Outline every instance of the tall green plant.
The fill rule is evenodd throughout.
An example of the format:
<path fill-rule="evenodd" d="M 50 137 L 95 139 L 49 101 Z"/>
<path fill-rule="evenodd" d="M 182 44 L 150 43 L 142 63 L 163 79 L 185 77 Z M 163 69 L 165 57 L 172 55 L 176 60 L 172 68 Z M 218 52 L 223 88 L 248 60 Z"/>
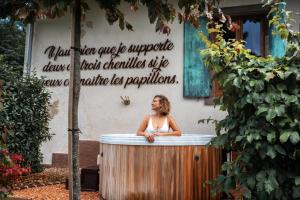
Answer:
<path fill-rule="evenodd" d="M 227 111 L 228 115 L 222 120 L 216 123 L 217 136 L 211 141 L 212 145 L 224 148 L 227 152 L 236 151 L 238 156 L 235 160 L 226 162 L 222 166 L 223 175 L 218 176 L 213 183 L 215 192 L 220 191 L 229 193 L 233 191 L 238 192 L 246 199 L 300 199 L 300 139 L 299 135 L 300 127 L 300 33 L 289 31 L 283 23 L 278 21 L 278 15 L 283 13 L 278 13 L 274 3 L 273 12 L 273 18 L 269 21 L 278 28 L 280 35 L 288 41 L 286 54 L 283 58 L 265 57 L 258 57 L 252 54 L 250 50 L 246 49 L 243 43 L 235 40 L 225 41 L 220 25 L 210 30 L 217 34 L 215 43 L 210 41 L 201 34 L 202 39 L 206 42 L 208 48 L 201 52 L 207 66 L 215 72 L 215 77 L 219 82 L 223 95 L 217 98 L 216 105 L 220 105 L 221 110 Z"/>
<path fill-rule="evenodd" d="M 0 79 L 3 85 L 2 88 L 2 108 L 0 111 L 0 134 L 1 132 L 3 142 L 7 143 L 7 146 L 10 152 L 15 153 L 21 153 L 24 158 L 30 165 L 34 173 L 42 170 L 41 164 L 42 156 L 40 149 L 42 142 L 50 139 L 51 135 L 49 132 L 48 125 L 49 117 L 47 107 L 49 101 L 50 95 L 43 86 L 41 81 L 36 76 L 26 77 L 20 76 L 18 72 L 15 72 L 13 68 L 4 64 L 0 64 Z"/>

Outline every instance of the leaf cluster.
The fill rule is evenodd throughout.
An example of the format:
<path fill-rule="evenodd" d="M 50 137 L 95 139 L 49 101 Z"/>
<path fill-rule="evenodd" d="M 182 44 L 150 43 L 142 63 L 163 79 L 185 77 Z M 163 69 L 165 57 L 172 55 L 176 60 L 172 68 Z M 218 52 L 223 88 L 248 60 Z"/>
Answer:
<path fill-rule="evenodd" d="M 41 164 L 42 160 L 42 154 L 40 150 L 42 142 L 49 140 L 51 137 L 48 126 L 49 116 L 47 106 L 49 103 L 50 96 L 48 91 L 43 86 L 41 80 L 35 76 L 27 77 L 22 77 L 19 73 L 15 72 L 14 68 L 5 64 L 1 63 L 1 57 L 0 60 L 0 78 L 1 82 L 0 109 L 0 142 L 5 143 L 11 153 L 20 153 L 30 165 L 34 173 L 42 170 Z"/>
<path fill-rule="evenodd" d="M 212 140 L 211 145 L 221 147 L 228 152 L 237 152 L 237 158 L 232 161 L 225 162 L 222 166 L 223 173 L 213 182 L 214 188 L 213 192 L 222 191 L 229 194 L 238 190 L 245 199 L 300 199 L 300 193 L 300 78 L 300 60 L 299 56 L 300 40 L 300 33 L 290 31 L 286 28 L 281 30 L 282 36 L 287 39 L 287 49 L 286 54 L 283 58 L 267 57 L 258 57 L 252 54 L 250 50 L 246 49 L 243 42 L 232 40 L 226 41 L 221 30 L 221 26 L 216 26 L 211 32 L 217 33 L 215 42 L 209 41 L 204 35 L 200 34 L 208 48 L 200 52 L 207 66 L 215 72 L 215 77 L 219 82 L 223 95 L 217 98 L 216 105 L 220 105 L 221 110 L 227 111 L 228 115 L 216 124 L 217 137 Z M 275 12 L 273 17 L 278 17 Z"/>
<path fill-rule="evenodd" d="M 100 9 L 105 11 L 105 16 L 109 24 L 111 25 L 117 22 L 121 30 L 126 29 L 133 31 L 133 26 L 126 19 L 124 14 L 120 8 L 121 3 L 124 2 L 128 4 L 133 12 L 137 10 L 142 6 L 148 7 L 148 17 L 151 24 L 156 23 L 156 31 L 168 34 L 170 33 L 170 28 L 168 24 L 173 22 L 178 16 L 179 22 L 188 21 L 192 23 L 195 27 L 199 27 L 199 15 L 204 14 L 206 1 L 204 0 L 178 0 L 178 5 L 179 10 L 176 9 L 176 5 L 165 0 L 123 0 L 125 1 L 117 0 L 95 0 L 98 4 Z M 0 3 L 0 18 L 4 19 L 8 17 L 12 18 L 14 20 L 21 20 L 26 23 L 32 22 L 39 19 L 52 19 L 63 16 L 67 13 L 69 9 L 75 2 L 71 0 L 35 0 L 31 1 L 17 0 L 12 1 L 10 0 L 2 0 Z M 80 3 L 83 16 L 90 9 L 89 6 L 85 0 L 81 0 Z M 220 0 L 214 0 L 210 3 L 218 3 Z"/>

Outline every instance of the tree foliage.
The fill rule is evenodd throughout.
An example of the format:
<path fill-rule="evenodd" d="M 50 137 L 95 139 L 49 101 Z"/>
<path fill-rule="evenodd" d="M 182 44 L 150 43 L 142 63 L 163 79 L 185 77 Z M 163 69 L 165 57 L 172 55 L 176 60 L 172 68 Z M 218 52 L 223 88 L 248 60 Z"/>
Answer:
<path fill-rule="evenodd" d="M 47 107 L 49 103 L 50 96 L 42 84 L 41 80 L 35 76 L 23 77 L 11 66 L 1 63 L 1 56 L 0 58 L 0 85 L 1 89 L 0 98 L 0 143 L 6 143 L 8 148 L 11 153 L 20 153 L 29 164 L 34 172 L 42 171 L 41 170 L 42 155 L 40 151 L 40 147 L 43 142 L 51 138 L 48 127 L 49 116 Z"/>
<path fill-rule="evenodd" d="M 209 47 L 201 52 L 207 66 L 215 72 L 215 77 L 219 82 L 224 95 L 217 98 L 216 105 L 220 105 L 221 110 L 227 111 L 228 115 L 222 120 L 216 123 L 217 136 L 212 140 L 211 144 L 223 148 L 228 152 L 235 151 L 238 155 L 235 160 L 226 162 L 221 166 L 224 174 L 217 177 L 213 184 L 215 188 L 214 192 L 221 191 L 228 193 L 237 192 L 246 199 L 300 199 L 300 193 L 300 106 L 300 33 L 289 30 L 284 22 L 279 20 L 284 13 L 277 9 L 281 2 L 270 4 L 272 13 L 270 23 L 276 27 L 283 39 L 287 40 L 287 49 L 284 58 L 270 57 L 258 57 L 254 55 L 245 47 L 243 42 L 232 40 L 226 41 L 219 25 L 209 31 L 217 34 L 215 42 L 211 42 L 201 33 L 202 38 Z"/>
<path fill-rule="evenodd" d="M 24 57 L 25 41 L 25 30 L 23 24 L 19 22 L 15 22 L 11 20 L 7 19 L 3 19 L 1 20 L 0 21 L 0 54 L 2 57 L 2 62 L 9 65 L 14 67 L 21 74 L 23 70 Z"/>
<path fill-rule="evenodd" d="M 199 16 L 204 14 L 206 9 L 205 4 L 209 2 L 209 4 L 214 4 L 219 2 L 219 0 L 212 0 L 208 1 L 202 0 L 178 0 L 177 6 L 179 10 L 176 9 L 176 5 L 168 1 L 162 0 L 95 0 L 98 4 L 100 9 L 104 10 L 107 21 L 111 24 L 117 23 L 122 30 L 125 28 L 129 30 L 133 30 L 131 23 L 127 21 L 125 16 L 120 7 L 121 3 L 124 2 L 128 4 L 133 12 L 137 10 L 142 6 L 148 7 L 148 15 L 150 23 L 156 23 L 156 30 L 164 33 L 169 34 L 170 30 L 168 24 L 173 22 L 178 17 L 179 21 L 190 21 L 195 27 L 199 26 Z M 51 19 L 63 16 L 68 12 L 70 5 L 72 5 L 74 1 L 70 0 L 37 0 L 33 1 L 15 0 L 14 1 L 8 0 L 4 0 L 0 2 L 0 18 L 5 18 L 8 16 L 14 19 L 20 19 L 26 23 L 41 19 L 49 18 Z M 90 9 L 86 0 L 81 0 L 81 8 L 83 16 Z"/>

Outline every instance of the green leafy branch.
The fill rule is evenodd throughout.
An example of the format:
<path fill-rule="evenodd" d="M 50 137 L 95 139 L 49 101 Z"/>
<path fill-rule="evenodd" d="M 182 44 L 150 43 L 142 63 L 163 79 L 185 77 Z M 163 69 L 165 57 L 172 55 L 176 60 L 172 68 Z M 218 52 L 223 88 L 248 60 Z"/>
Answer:
<path fill-rule="evenodd" d="M 98 4 L 100 9 L 104 10 L 106 18 L 109 24 L 118 23 L 121 30 L 126 29 L 133 31 L 133 26 L 126 19 L 124 13 L 120 10 L 120 5 L 124 2 L 128 4 L 133 12 L 137 10 L 142 6 L 148 7 L 148 17 L 151 24 L 156 23 L 156 31 L 161 32 L 165 34 L 169 34 L 171 30 L 169 26 L 177 17 L 180 23 L 186 21 L 188 21 L 196 27 L 199 27 L 199 16 L 204 15 L 206 6 L 208 4 L 215 4 L 219 2 L 219 0 L 208 1 L 202 0 L 178 0 L 178 8 L 177 10 L 175 4 L 165 0 L 123 0 L 125 1 L 117 0 L 95 0 Z M 36 20 L 47 19 L 52 19 L 63 16 L 67 14 L 74 1 L 68 0 L 36 0 L 30 1 L 16 0 L 12 1 L 8 0 L 4 0 L 0 2 L 0 18 L 10 17 L 15 20 L 21 20 L 26 23 L 32 22 Z M 90 9 L 88 4 L 85 0 L 81 0 L 81 9 L 83 18 L 88 10 Z"/>
<path fill-rule="evenodd" d="M 300 33 L 288 30 L 288 26 L 283 26 L 278 22 L 282 14 L 281 9 L 272 9 L 271 23 L 280 29 L 280 34 L 287 42 L 286 55 L 281 58 L 269 56 L 265 57 L 259 57 L 252 54 L 250 50 L 246 49 L 243 41 L 231 40 L 224 40 L 222 25 L 213 26 L 208 30 L 214 37 L 213 41 L 209 40 L 203 33 L 198 34 L 208 47 L 200 52 L 207 67 L 214 71 L 216 77 L 224 94 L 216 99 L 216 105 L 219 105 L 221 110 L 225 111 L 229 114 L 222 120 L 218 122 L 216 128 L 217 136 L 211 141 L 211 145 L 221 147 L 227 152 L 236 152 L 236 159 L 223 163 L 222 168 L 223 174 L 217 177 L 214 181 L 210 182 L 214 187 L 213 193 L 222 192 L 241 198 L 250 199 L 295 199 L 300 198 L 300 187 L 299 183 L 300 171 L 300 77 L 300 61 L 299 57 Z M 277 0 L 271 7 L 282 5 Z"/>

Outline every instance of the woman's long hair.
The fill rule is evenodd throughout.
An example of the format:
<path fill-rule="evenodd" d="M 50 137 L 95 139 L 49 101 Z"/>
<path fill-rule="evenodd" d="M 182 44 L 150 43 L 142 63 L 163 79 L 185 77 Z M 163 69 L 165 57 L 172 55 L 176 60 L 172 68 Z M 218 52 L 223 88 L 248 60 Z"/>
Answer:
<path fill-rule="evenodd" d="M 162 115 L 165 116 L 167 116 L 169 114 L 171 107 L 170 103 L 168 99 L 168 98 L 163 95 L 155 95 L 154 98 L 159 98 L 159 102 L 161 106 L 158 112 Z"/>

